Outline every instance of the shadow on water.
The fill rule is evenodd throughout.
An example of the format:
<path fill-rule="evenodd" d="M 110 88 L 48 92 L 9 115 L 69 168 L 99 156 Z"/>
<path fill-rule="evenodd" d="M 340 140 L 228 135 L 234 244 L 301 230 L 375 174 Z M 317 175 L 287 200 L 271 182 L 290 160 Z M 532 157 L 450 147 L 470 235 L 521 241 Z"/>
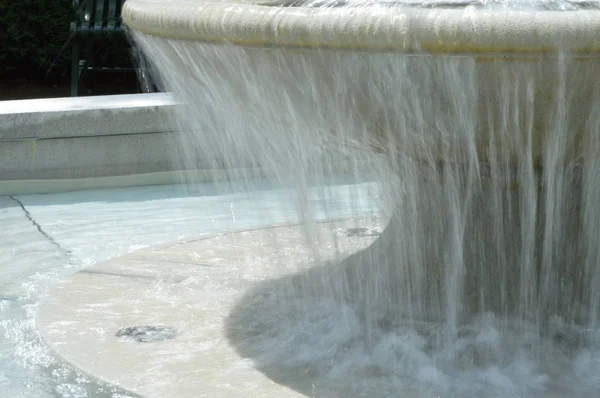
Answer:
<path fill-rule="evenodd" d="M 365 302 L 364 289 L 360 288 L 361 281 L 358 275 L 366 271 L 360 266 L 373 253 L 367 248 L 343 259 L 316 266 L 294 274 L 257 283 L 238 301 L 225 320 L 226 336 L 241 357 L 251 359 L 258 370 L 276 383 L 287 387 L 307 397 L 345 398 L 350 397 L 422 397 L 425 392 L 413 383 L 399 384 L 392 370 L 374 363 L 367 352 L 381 350 L 381 342 L 398 324 L 396 316 L 389 311 L 389 303 L 380 303 L 382 308 L 378 311 Z M 432 323 L 425 327 L 437 328 L 440 323 Z M 433 330 L 422 330 L 427 334 L 433 335 Z"/>
<path fill-rule="evenodd" d="M 456 242 L 445 228 L 453 216 L 435 201 L 421 204 L 417 212 L 422 230 L 410 229 L 398 214 L 371 246 L 348 257 L 310 268 L 291 275 L 255 284 L 236 304 L 226 320 L 226 335 L 241 357 L 251 359 L 257 368 L 272 380 L 309 397 L 467 396 L 488 397 L 589 397 L 600 385 L 600 379 L 588 370 L 600 364 L 600 355 L 594 347 L 598 338 L 588 318 L 591 298 L 589 280 L 575 264 L 582 264 L 585 246 L 581 244 L 581 210 L 576 202 L 570 205 L 561 229 L 563 238 L 556 248 L 563 256 L 554 258 L 550 269 L 540 256 L 533 266 L 538 279 L 525 278 L 520 257 L 523 251 L 518 232 L 523 226 L 518 217 L 503 219 L 503 243 L 498 244 L 498 230 L 491 228 L 494 212 L 485 189 L 472 199 L 463 241 Z M 464 256 L 463 288 L 449 297 L 455 285 L 446 273 L 450 265 L 441 253 L 453 253 L 460 249 Z M 544 242 L 547 222 L 541 209 L 537 215 L 537 243 Z M 518 191 L 506 191 L 503 198 L 519 210 Z M 418 251 L 427 236 L 440 250 Z M 536 305 L 524 306 L 522 298 L 537 297 Z M 418 243 L 415 247 L 405 246 L 412 235 Z M 453 325 L 450 312 L 454 307 L 458 315 Z"/>
<path fill-rule="evenodd" d="M 241 357 L 251 359 L 258 370 L 275 382 L 308 397 L 354 397 L 421 396 L 418 387 L 410 383 L 403 385 L 381 381 L 391 376 L 390 370 L 373 362 L 367 352 L 381 350 L 382 337 L 391 332 L 402 322 L 398 316 L 405 316 L 397 305 L 400 299 L 390 286 L 395 284 L 391 275 L 396 267 L 385 266 L 383 257 L 389 254 L 385 247 L 393 240 L 396 227 L 388 225 L 385 231 L 386 239 L 378 238 L 366 248 L 350 255 L 338 254 L 334 259 L 286 276 L 257 283 L 245 293 L 228 315 L 225 326 L 226 336 Z M 437 329 L 440 322 L 432 322 L 426 328 Z M 360 236 L 348 233 L 350 239 Z M 433 336 L 433 330 L 423 331 Z"/>
<path fill-rule="evenodd" d="M 314 323 L 310 326 L 311 316 L 308 306 L 320 299 L 331 303 L 327 287 L 336 272 L 342 271 L 340 265 L 331 264 L 325 266 L 312 268 L 300 273 L 258 283 L 244 295 L 229 314 L 226 321 L 226 335 L 241 357 L 252 359 L 259 370 L 276 383 L 286 386 L 307 397 L 344 397 L 351 396 L 338 386 L 328 385 L 319 377 L 323 363 L 313 362 L 320 354 L 307 353 L 307 358 L 296 359 L 299 349 L 310 341 L 299 342 L 303 337 L 310 340 L 309 329 L 316 323 L 329 321 L 325 318 L 321 319 L 311 319 Z M 332 327 L 334 333 L 335 325 L 322 324 L 324 328 Z M 333 346 L 339 343 L 331 340 Z M 339 336 L 343 341 L 345 336 Z"/>

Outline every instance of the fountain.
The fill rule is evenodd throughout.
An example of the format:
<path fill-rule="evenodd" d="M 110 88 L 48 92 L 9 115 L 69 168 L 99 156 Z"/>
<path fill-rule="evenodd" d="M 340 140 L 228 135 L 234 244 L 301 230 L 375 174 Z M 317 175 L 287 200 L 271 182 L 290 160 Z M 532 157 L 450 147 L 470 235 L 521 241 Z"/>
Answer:
<path fill-rule="evenodd" d="M 186 168 L 205 166 L 235 170 L 241 165 L 259 167 L 273 180 L 294 186 L 304 223 L 303 232 L 279 232 L 290 248 L 290 236 L 304 237 L 319 264 L 255 283 L 227 314 L 226 333 L 230 344 L 272 380 L 308 396 L 591 396 L 600 388 L 598 316 L 600 312 L 600 201 L 600 83 L 600 9 L 595 2 L 439 2 L 381 1 L 265 2 L 128 0 L 123 9 L 123 17 L 159 82 L 182 104 L 178 122 Z M 314 220 L 306 195 L 309 187 L 340 171 L 378 180 L 388 222 L 380 236 L 362 250 L 323 255 L 323 240 L 334 253 L 338 244 Z M 348 229 L 347 235 L 368 229 Z"/>

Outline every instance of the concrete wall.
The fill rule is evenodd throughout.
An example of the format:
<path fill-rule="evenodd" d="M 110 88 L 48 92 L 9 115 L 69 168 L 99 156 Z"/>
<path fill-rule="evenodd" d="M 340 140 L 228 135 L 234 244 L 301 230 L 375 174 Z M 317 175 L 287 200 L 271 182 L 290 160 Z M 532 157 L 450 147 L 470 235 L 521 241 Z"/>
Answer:
<path fill-rule="evenodd" d="M 63 179 L 80 179 L 153 173 L 172 171 L 174 167 L 172 160 L 176 138 L 171 123 L 175 105 L 168 94 L 149 94 L 29 100 L 0 102 L 0 181 Z"/>

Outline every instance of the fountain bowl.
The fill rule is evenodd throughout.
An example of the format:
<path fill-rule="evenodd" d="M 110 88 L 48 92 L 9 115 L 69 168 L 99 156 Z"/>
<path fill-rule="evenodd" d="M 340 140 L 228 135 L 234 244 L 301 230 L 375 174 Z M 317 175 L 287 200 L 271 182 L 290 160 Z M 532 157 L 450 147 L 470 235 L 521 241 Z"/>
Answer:
<path fill-rule="evenodd" d="M 176 0 L 167 5 L 151 0 L 127 0 L 122 16 L 131 30 L 166 38 L 252 46 L 272 46 L 296 48 L 325 48 L 330 49 L 445 54 L 477 54 L 488 56 L 497 53 L 527 54 L 531 55 L 553 53 L 561 49 L 583 55 L 600 52 L 600 38 L 598 22 L 600 10 L 552 11 L 502 11 L 471 9 L 466 10 L 457 3 L 433 3 L 427 8 L 409 5 L 390 7 L 388 2 L 371 3 L 363 7 L 306 7 L 288 6 L 277 1 L 252 2 L 238 1 L 202 1 Z"/>
<path fill-rule="evenodd" d="M 278 180 L 292 177 L 302 207 L 309 178 L 330 174 L 333 166 L 348 163 L 350 171 L 382 180 L 381 196 L 389 223 L 369 247 L 288 280 L 269 280 L 242 298 L 228 316 L 228 338 L 241 356 L 252 359 L 273 381 L 279 378 L 275 369 L 289 359 L 305 358 L 292 346 L 272 344 L 274 334 L 289 342 L 288 317 L 306 316 L 306 323 L 318 324 L 320 305 L 293 306 L 318 297 L 336 304 L 324 318 L 348 304 L 352 317 L 350 338 L 372 348 L 391 330 L 400 329 L 406 320 L 444 326 L 443 340 L 453 347 L 460 329 L 478 314 L 496 313 L 501 319 L 535 320 L 535 333 L 541 336 L 555 315 L 569 323 L 586 324 L 597 318 L 599 268 L 594 260 L 600 207 L 596 206 L 600 147 L 600 82 L 600 10 L 584 3 L 568 11 L 516 8 L 479 7 L 465 3 L 420 5 L 383 2 L 316 6 L 276 2 L 257 3 L 183 0 L 127 0 L 122 16 L 160 81 L 187 109 L 178 122 L 193 133 L 185 144 L 192 156 L 237 158 L 238 152 L 249 156 L 253 164 L 270 167 Z M 322 330 L 304 335 L 332 343 L 322 352 L 337 352 L 338 334 Z M 338 361 L 310 362 L 326 377 L 337 373 Z M 314 238 L 309 221 L 304 226 L 309 237 Z M 267 307 L 264 297 L 274 297 Z"/>
<path fill-rule="evenodd" d="M 539 164 L 552 129 L 564 121 L 574 143 L 566 154 L 567 159 L 578 158 L 592 127 L 586 124 L 598 86 L 593 82 L 600 72 L 600 10 L 587 3 L 572 7 L 570 11 L 478 8 L 467 2 L 435 2 L 426 4 L 375 2 L 319 7 L 269 0 L 262 2 L 177 0 L 168 3 L 152 0 L 127 0 L 123 10 L 123 19 L 134 34 L 167 40 L 195 42 L 205 45 L 236 49 L 253 62 L 299 64 L 309 64 L 310 74 L 300 70 L 279 71 L 281 92 L 295 92 L 298 85 L 319 87 L 323 97 L 337 93 L 341 97 L 350 98 L 358 116 L 349 123 L 343 134 L 339 134 L 340 125 L 324 127 L 351 142 L 383 152 L 398 151 L 421 158 L 435 157 L 439 160 L 447 160 L 449 154 L 463 156 L 466 146 L 460 137 L 448 148 L 433 127 L 405 116 L 390 116 L 386 104 L 398 102 L 384 89 L 390 86 L 389 79 L 373 72 L 391 59 L 400 57 L 407 66 L 404 72 L 416 81 L 413 86 L 430 85 L 426 88 L 437 93 L 431 99 L 431 108 L 420 112 L 425 120 L 454 119 L 452 103 L 457 101 L 445 92 L 446 81 L 437 81 L 426 73 L 440 75 L 440 69 L 455 68 L 464 82 L 454 84 L 472 91 L 475 104 L 473 128 L 479 157 L 484 161 L 490 157 L 490 142 L 509 149 L 513 158 L 520 158 L 524 137 L 531 131 L 532 157 Z M 516 103 L 515 112 L 524 115 L 510 134 L 504 134 L 502 142 L 492 136 L 507 126 L 502 114 L 507 102 Z M 531 99 L 525 92 L 507 92 L 506 81 L 533 86 Z M 355 82 L 362 77 L 362 81 L 374 80 L 383 98 L 369 97 L 371 89 Z M 335 124 L 340 110 L 329 110 L 322 124 Z M 399 137 L 397 126 L 405 121 L 405 129 L 414 131 L 413 137 Z M 345 64 L 364 64 L 362 71 L 355 65 L 352 74 L 342 75 Z M 558 122 L 556 108 L 566 106 L 567 118 Z M 350 131 L 358 125 L 364 126 L 368 133 Z M 309 102 L 315 99 L 294 97 L 296 103 Z M 451 131 L 453 126 L 441 126 L 456 136 L 464 133 Z M 413 95 L 430 95 L 418 89 Z M 245 74 L 255 73 L 250 64 Z"/>

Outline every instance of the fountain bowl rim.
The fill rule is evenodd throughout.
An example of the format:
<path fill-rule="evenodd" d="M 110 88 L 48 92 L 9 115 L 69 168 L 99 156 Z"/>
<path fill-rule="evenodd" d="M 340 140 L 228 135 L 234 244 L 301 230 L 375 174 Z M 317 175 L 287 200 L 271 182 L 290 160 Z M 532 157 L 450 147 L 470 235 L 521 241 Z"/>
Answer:
<path fill-rule="evenodd" d="M 487 55 L 495 53 L 534 55 L 563 52 L 588 57 L 600 57 L 600 10 L 554 11 L 507 11 L 447 8 L 362 7 L 331 7 L 327 8 L 271 6 L 267 3 L 251 3 L 240 0 L 212 1 L 208 0 L 171 0 L 168 4 L 155 0 L 127 0 L 123 8 L 122 17 L 129 29 L 135 32 L 167 39 L 261 47 L 310 48 L 359 51 L 443 54 L 474 54 Z"/>

